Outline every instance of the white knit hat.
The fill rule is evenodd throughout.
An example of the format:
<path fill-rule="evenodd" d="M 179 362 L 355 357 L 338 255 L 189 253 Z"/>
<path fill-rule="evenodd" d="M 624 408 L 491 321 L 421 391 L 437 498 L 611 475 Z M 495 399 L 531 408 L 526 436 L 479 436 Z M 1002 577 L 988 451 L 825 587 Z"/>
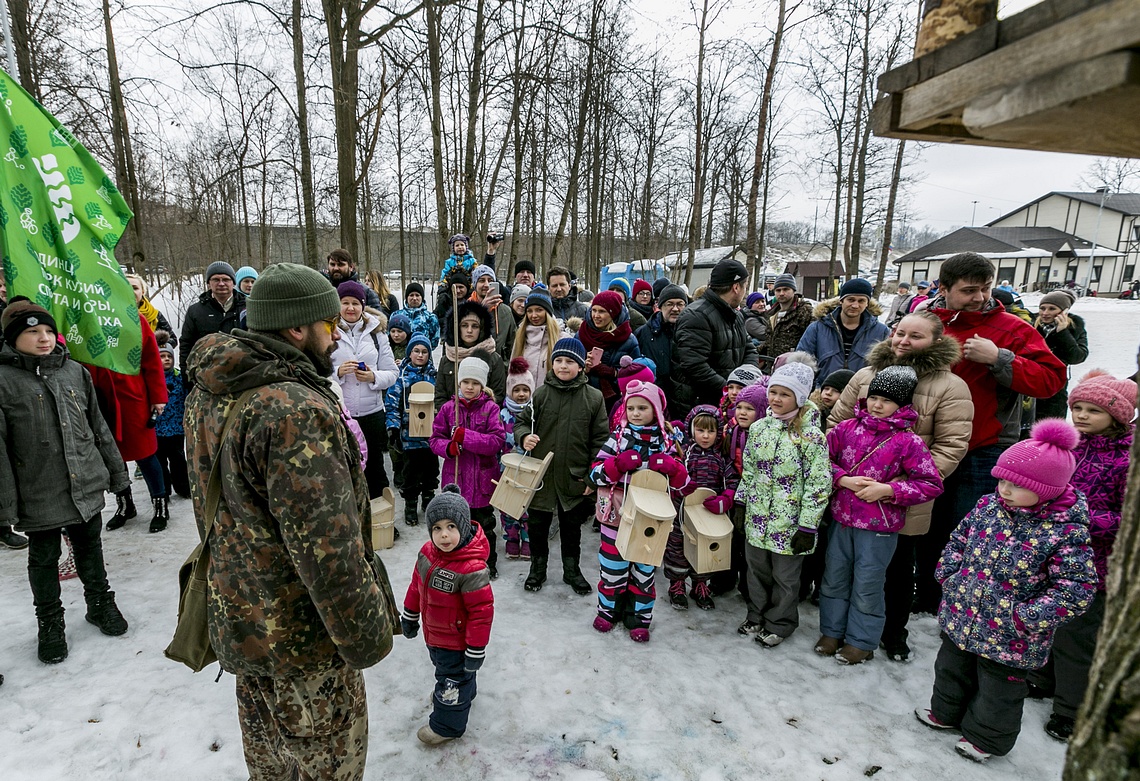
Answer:
<path fill-rule="evenodd" d="M 466 357 L 460 363 L 456 378 L 457 385 L 466 379 L 472 379 L 480 383 L 483 387 L 487 386 L 489 371 L 489 367 L 487 363 L 478 357 Z"/>
<path fill-rule="evenodd" d="M 804 406 L 812 390 L 814 382 L 814 375 L 811 368 L 801 363 L 788 363 L 776 370 L 772 375 L 768 383 L 768 389 L 776 386 L 783 387 L 791 391 L 795 396 L 798 408 Z"/>

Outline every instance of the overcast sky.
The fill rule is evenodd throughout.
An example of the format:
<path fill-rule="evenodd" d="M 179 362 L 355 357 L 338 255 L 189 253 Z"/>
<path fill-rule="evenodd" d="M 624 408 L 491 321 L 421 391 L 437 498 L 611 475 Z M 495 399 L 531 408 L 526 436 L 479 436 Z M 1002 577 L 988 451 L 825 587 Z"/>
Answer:
<path fill-rule="evenodd" d="M 972 222 L 980 226 L 1053 190 L 1091 190 L 1078 184 L 1082 174 L 1093 163 L 1093 157 L 947 144 L 924 144 L 917 161 L 906 173 L 918 181 L 910 186 L 906 208 L 914 224 L 928 224 L 936 230 L 948 230 Z M 635 36 L 649 44 L 664 45 L 677 56 L 690 49 L 695 59 L 697 42 L 693 8 L 700 0 L 633 0 L 630 7 L 635 23 Z M 781 200 L 777 219 L 813 220 L 818 206 L 821 220 L 827 208 L 827 194 L 834 184 L 794 175 L 784 177 L 779 185 L 789 191 Z M 768 37 L 757 17 L 771 9 L 765 0 L 719 0 L 733 3 L 712 28 L 712 38 L 747 35 L 753 30 L 762 39 Z M 1039 0 L 1002 0 L 999 13 L 1003 18 L 1026 8 Z"/>

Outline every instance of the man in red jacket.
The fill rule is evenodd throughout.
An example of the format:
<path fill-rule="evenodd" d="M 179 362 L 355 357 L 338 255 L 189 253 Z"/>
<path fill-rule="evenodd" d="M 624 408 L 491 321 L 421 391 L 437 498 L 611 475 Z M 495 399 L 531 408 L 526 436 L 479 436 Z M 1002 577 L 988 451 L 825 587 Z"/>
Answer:
<path fill-rule="evenodd" d="M 951 370 L 970 387 L 975 413 L 969 450 L 955 471 L 945 479 L 945 491 L 934 503 L 930 532 L 916 540 L 916 598 L 919 611 L 936 613 L 941 601 L 941 587 L 934 578 L 934 570 L 952 531 L 984 495 L 996 491 L 997 479 L 990 474 L 1000 454 L 1019 439 L 1021 427 L 1022 397 L 1047 398 L 1058 392 L 1067 382 L 1066 366 L 1052 353 L 1034 327 L 1008 312 L 990 295 L 996 269 L 991 262 L 980 254 L 965 252 L 945 260 L 939 273 L 941 288 L 938 295 L 926 302 L 925 308 L 937 315 L 944 325 L 945 333 L 961 342 L 964 358 Z"/>

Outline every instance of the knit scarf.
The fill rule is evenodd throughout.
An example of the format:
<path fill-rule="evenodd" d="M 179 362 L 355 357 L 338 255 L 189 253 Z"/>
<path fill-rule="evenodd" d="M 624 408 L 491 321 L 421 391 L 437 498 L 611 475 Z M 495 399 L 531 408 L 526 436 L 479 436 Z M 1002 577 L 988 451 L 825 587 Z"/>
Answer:
<path fill-rule="evenodd" d="M 595 347 L 603 350 L 620 347 L 631 335 L 631 328 L 627 318 L 620 323 L 615 325 L 614 329 L 609 331 L 602 331 L 596 328 L 590 319 L 584 320 L 577 333 L 578 338 L 586 348 L 587 352 Z"/>
<path fill-rule="evenodd" d="M 457 365 L 464 359 L 470 356 L 473 351 L 480 350 L 492 354 L 496 352 L 495 341 L 493 337 L 487 337 L 486 339 L 470 347 L 460 347 L 444 344 L 444 351 L 447 358 Z"/>
<path fill-rule="evenodd" d="M 158 317 L 159 313 L 156 307 L 147 299 L 143 298 L 138 307 L 139 314 L 144 318 L 151 327 L 152 330 L 157 330 Z"/>
<path fill-rule="evenodd" d="M 503 406 L 508 410 L 512 419 L 516 418 L 523 408 L 529 404 L 529 402 L 522 404 L 516 402 L 509 397 L 505 397 Z"/>
<path fill-rule="evenodd" d="M 769 406 L 768 415 L 786 423 L 795 419 L 797 415 L 799 415 L 801 408 L 797 407 L 788 413 L 778 414 Z"/>

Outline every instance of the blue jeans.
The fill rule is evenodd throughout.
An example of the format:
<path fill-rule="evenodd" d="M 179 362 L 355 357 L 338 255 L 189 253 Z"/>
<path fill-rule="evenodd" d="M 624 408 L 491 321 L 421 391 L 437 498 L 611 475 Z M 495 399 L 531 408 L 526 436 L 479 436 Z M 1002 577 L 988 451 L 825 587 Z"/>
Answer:
<path fill-rule="evenodd" d="M 428 646 L 429 654 L 435 669 L 436 681 L 433 698 L 433 711 L 429 719 L 429 725 L 436 734 L 446 737 L 458 737 L 463 735 L 466 729 L 471 703 L 477 694 L 476 673 L 465 671 L 465 651 L 439 648 Z"/>
<path fill-rule="evenodd" d="M 895 550 L 899 534 L 856 529 L 835 521 L 831 527 L 820 599 L 820 628 L 823 635 L 839 639 L 864 651 L 874 651 L 879 645 L 886 617 L 884 589 L 887 569 Z"/>
<path fill-rule="evenodd" d="M 135 462 L 142 473 L 151 499 L 170 496 L 163 478 L 162 466 L 157 453 Z"/>

